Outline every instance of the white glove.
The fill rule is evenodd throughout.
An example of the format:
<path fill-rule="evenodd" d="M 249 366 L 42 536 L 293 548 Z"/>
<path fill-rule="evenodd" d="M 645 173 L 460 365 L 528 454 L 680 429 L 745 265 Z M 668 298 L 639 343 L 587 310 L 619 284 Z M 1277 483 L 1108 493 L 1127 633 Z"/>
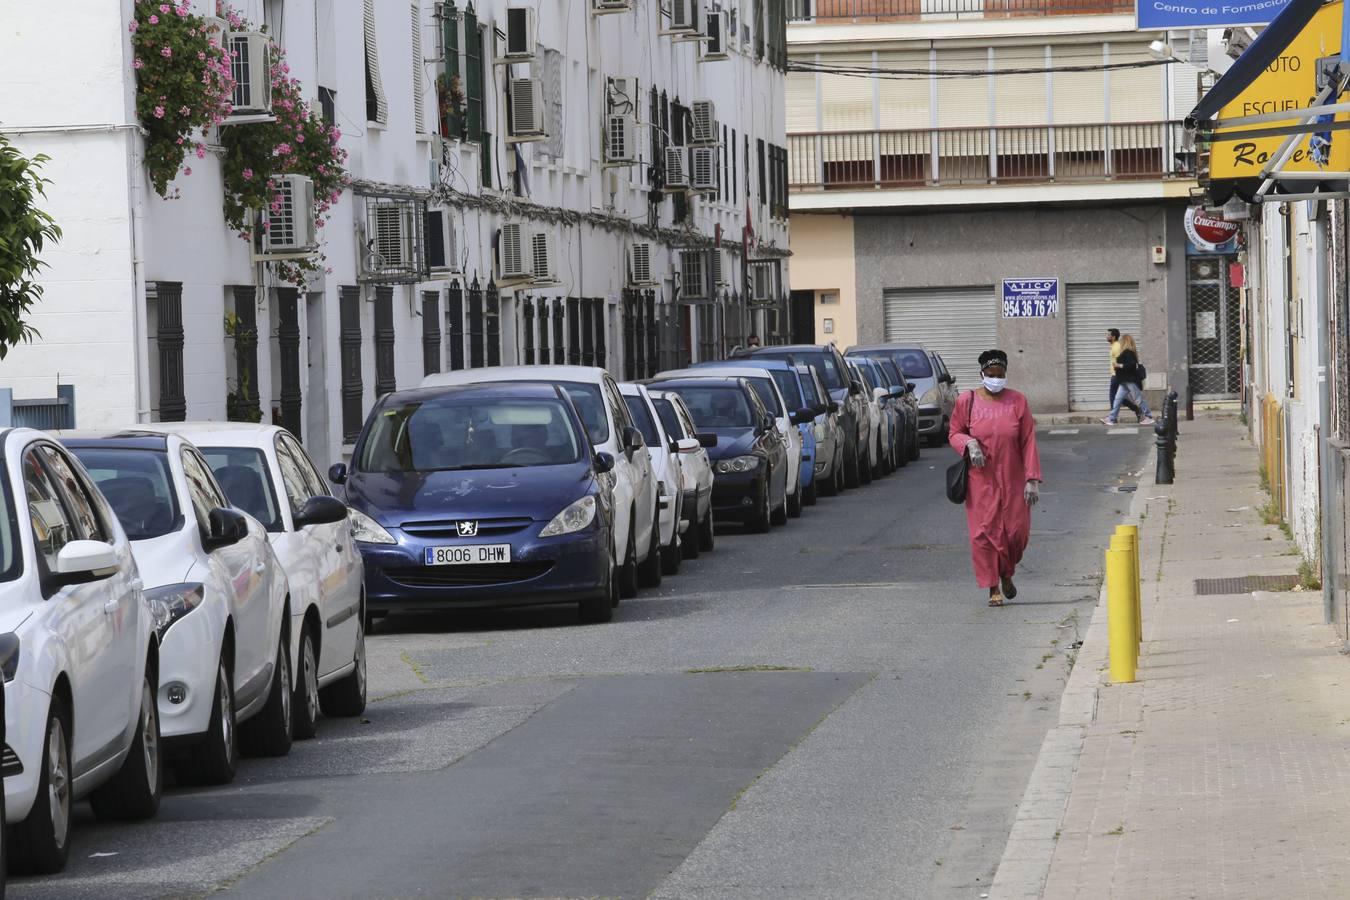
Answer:
<path fill-rule="evenodd" d="M 1032 480 L 1028 480 L 1025 485 L 1024 490 L 1024 499 L 1028 506 L 1033 506 L 1037 504 L 1039 500 L 1039 482 Z"/>
<path fill-rule="evenodd" d="M 986 461 L 982 448 L 976 439 L 970 439 L 966 445 L 966 453 L 969 454 L 970 464 L 977 468 L 984 468 Z"/>

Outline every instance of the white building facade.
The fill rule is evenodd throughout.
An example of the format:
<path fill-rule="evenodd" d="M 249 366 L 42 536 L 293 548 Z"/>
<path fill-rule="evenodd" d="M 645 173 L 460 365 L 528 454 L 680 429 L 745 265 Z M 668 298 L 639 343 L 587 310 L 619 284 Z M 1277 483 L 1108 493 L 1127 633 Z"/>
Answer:
<path fill-rule="evenodd" d="M 24 0 L 6 11 L 6 34 L 0 38 L 0 83 L 7 87 L 0 128 L 26 155 L 47 154 L 48 210 L 63 230 L 63 239 L 45 254 L 44 299 L 31 318 L 41 337 L 12 351 L 0 366 L 0 385 L 20 397 L 52 396 L 58 384 L 75 386 L 78 427 L 107 427 L 161 420 L 262 416 L 288 425 L 321 465 L 340 460 L 379 394 L 417 384 L 426 372 L 499 363 L 567 362 L 605 365 L 620 377 L 639 377 L 693 359 L 718 357 L 755 330 L 769 343 L 786 331 L 787 161 L 783 106 L 786 10 L 782 2 L 743 0 L 710 6 L 638 0 L 467 4 L 418 0 L 239 0 L 234 11 L 277 43 L 306 100 L 340 130 L 351 180 L 318 233 L 324 267 L 297 287 L 227 227 L 222 215 L 223 167 L 211 133 L 208 153 L 174 181 L 180 199 L 164 200 L 147 187 L 130 39 L 134 3 L 79 0 L 58 19 L 43 2 Z M 193 13 L 214 14 L 214 2 L 193 0 Z"/>

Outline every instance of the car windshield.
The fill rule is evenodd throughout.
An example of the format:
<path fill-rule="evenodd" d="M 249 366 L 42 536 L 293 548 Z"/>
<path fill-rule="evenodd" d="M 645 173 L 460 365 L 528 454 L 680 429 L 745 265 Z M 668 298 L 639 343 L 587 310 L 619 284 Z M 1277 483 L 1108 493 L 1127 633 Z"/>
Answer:
<path fill-rule="evenodd" d="M 817 405 L 823 402 L 817 391 L 815 380 L 809 375 L 802 373 L 798 373 L 800 387 L 804 405 L 813 406 Z"/>
<path fill-rule="evenodd" d="M 859 364 L 858 369 L 866 386 L 870 390 L 874 390 L 878 385 L 873 371 L 870 365 L 863 364 Z"/>
<path fill-rule="evenodd" d="M 160 537 L 175 530 L 179 522 L 179 511 L 166 452 L 154 450 L 86 447 L 70 450 L 85 467 L 109 503 L 130 540 L 137 541 Z"/>
<path fill-rule="evenodd" d="M 669 399 L 653 397 L 653 402 L 665 429 L 670 435 L 678 440 L 685 437 L 678 415 L 673 403 Z"/>
<path fill-rule="evenodd" d="M 895 388 L 899 388 L 903 386 L 903 381 L 898 368 L 892 359 L 884 358 L 878 360 L 879 365 L 889 381 L 891 386 Z"/>
<path fill-rule="evenodd" d="M 641 396 L 624 395 L 623 397 L 636 426 L 642 434 L 645 442 L 649 448 L 660 447 L 658 431 L 646 403 Z"/>
<path fill-rule="evenodd" d="M 754 377 L 746 377 L 748 382 L 766 409 L 776 417 L 786 414 L 779 409 L 779 401 L 773 389 L 772 380 L 768 378 Z"/>
<path fill-rule="evenodd" d="M 558 385 L 563 388 L 577 410 L 590 435 L 592 444 L 597 445 L 605 443 L 610 437 L 609 421 L 606 415 L 601 385 L 576 382 L 562 382 Z"/>
<path fill-rule="evenodd" d="M 583 437 L 576 432 L 561 399 L 489 398 L 462 398 L 450 394 L 389 405 L 378 412 L 359 453 L 359 471 L 393 473 L 563 465 L 581 461 Z"/>
<path fill-rule="evenodd" d="M 934 375 L 931 363 L 925 351 L 916 349 L 890 351 L 891 358 L 898 363 L 906 378 L 930 378 Z"/>
<path fill-rule="evenodd" d="M 750 403 L 741 388 L 729 385 L 689 386 L 682 385 L 671 389 L 681 396 L 690 410 L 697 427 L 712 429 L 745 428 L 754 427 Z"/>
<path fill-rule="evenodd" d="M 0 475 L 3 484 L 0 484 L 0 582 L 12 581 L 19 577 L 22 571 L 20 543 L 17 520 L 8 478 Z"/>
<path fill-rule="evenodd" d="M 279 532 L 284 530 L 274 484 L 269 475 L 265 454 L 261 449 L 232 447 L 199 447 L 212 471 L 231 504 L 259 520 L 268 531 Z"/>
<path fill-rule="evenodd" d="M 783 351 L 757 352 L 754 356 L 772 359 L 781 359 L 792 362 L 809 364 L 817 371 L 827 390 L 839 390 L 845 387 L 844 379 L 839 370 L 833 354 L 825 351 L 809 351 Z"/>
<path fill-rule="evenodd" d="M 774 369 L 769 371 L 783 396 L 789 410 L 796 410 L 801 408 L 803 404 L 800 388 L 795 371 Z"/>

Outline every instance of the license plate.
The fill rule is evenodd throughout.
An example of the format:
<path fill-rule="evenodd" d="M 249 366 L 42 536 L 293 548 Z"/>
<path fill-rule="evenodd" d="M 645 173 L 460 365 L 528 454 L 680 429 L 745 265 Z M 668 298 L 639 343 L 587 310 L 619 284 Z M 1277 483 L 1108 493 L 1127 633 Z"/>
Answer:
<path fill-rule="evenodd" d="M 509 563 L 511 559 L 511 544 L 502 544 L 498 545 L 470 545 L 435 547 L 425 548 L 425 564 L 430 566 L 445 565 Z"/>

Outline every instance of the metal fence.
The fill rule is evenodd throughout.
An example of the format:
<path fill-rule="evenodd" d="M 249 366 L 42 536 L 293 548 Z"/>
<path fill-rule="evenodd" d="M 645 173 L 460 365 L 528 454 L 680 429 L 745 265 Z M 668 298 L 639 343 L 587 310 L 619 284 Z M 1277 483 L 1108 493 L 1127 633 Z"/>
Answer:
<path fill-rule="evenodd" d="M 1028 17 L 1059 15 L 1096 15 L 1133 13 L 1135 0 L 789 0 L 789 22 L 796 24 L 816 22 L 831 23 L 844 21 L 899 22 L 929 19 L 976 19 Z"/>
<path fill-rule="evenodd" d="M 789 184 L 793 191 L 940 186 L 1005 183 L 1045 183 L 1067 181 L 1136 180 L 1194 176 L 1194 165 L 1183 144 L 1184 131 L 1181 121 L 1153 122 L 981 127 L 843 132 L 797 133 L 788 136 L 790 156 Z"/>
<path fill-rule="evenodd" d="M 58 385 L 56 398 L 15 399 L 11 388 L 0 388 L 0 427 L 27 427 L 43 430 L 71 429 L 75 427 L 75 387 L 71 385 Z"/>

